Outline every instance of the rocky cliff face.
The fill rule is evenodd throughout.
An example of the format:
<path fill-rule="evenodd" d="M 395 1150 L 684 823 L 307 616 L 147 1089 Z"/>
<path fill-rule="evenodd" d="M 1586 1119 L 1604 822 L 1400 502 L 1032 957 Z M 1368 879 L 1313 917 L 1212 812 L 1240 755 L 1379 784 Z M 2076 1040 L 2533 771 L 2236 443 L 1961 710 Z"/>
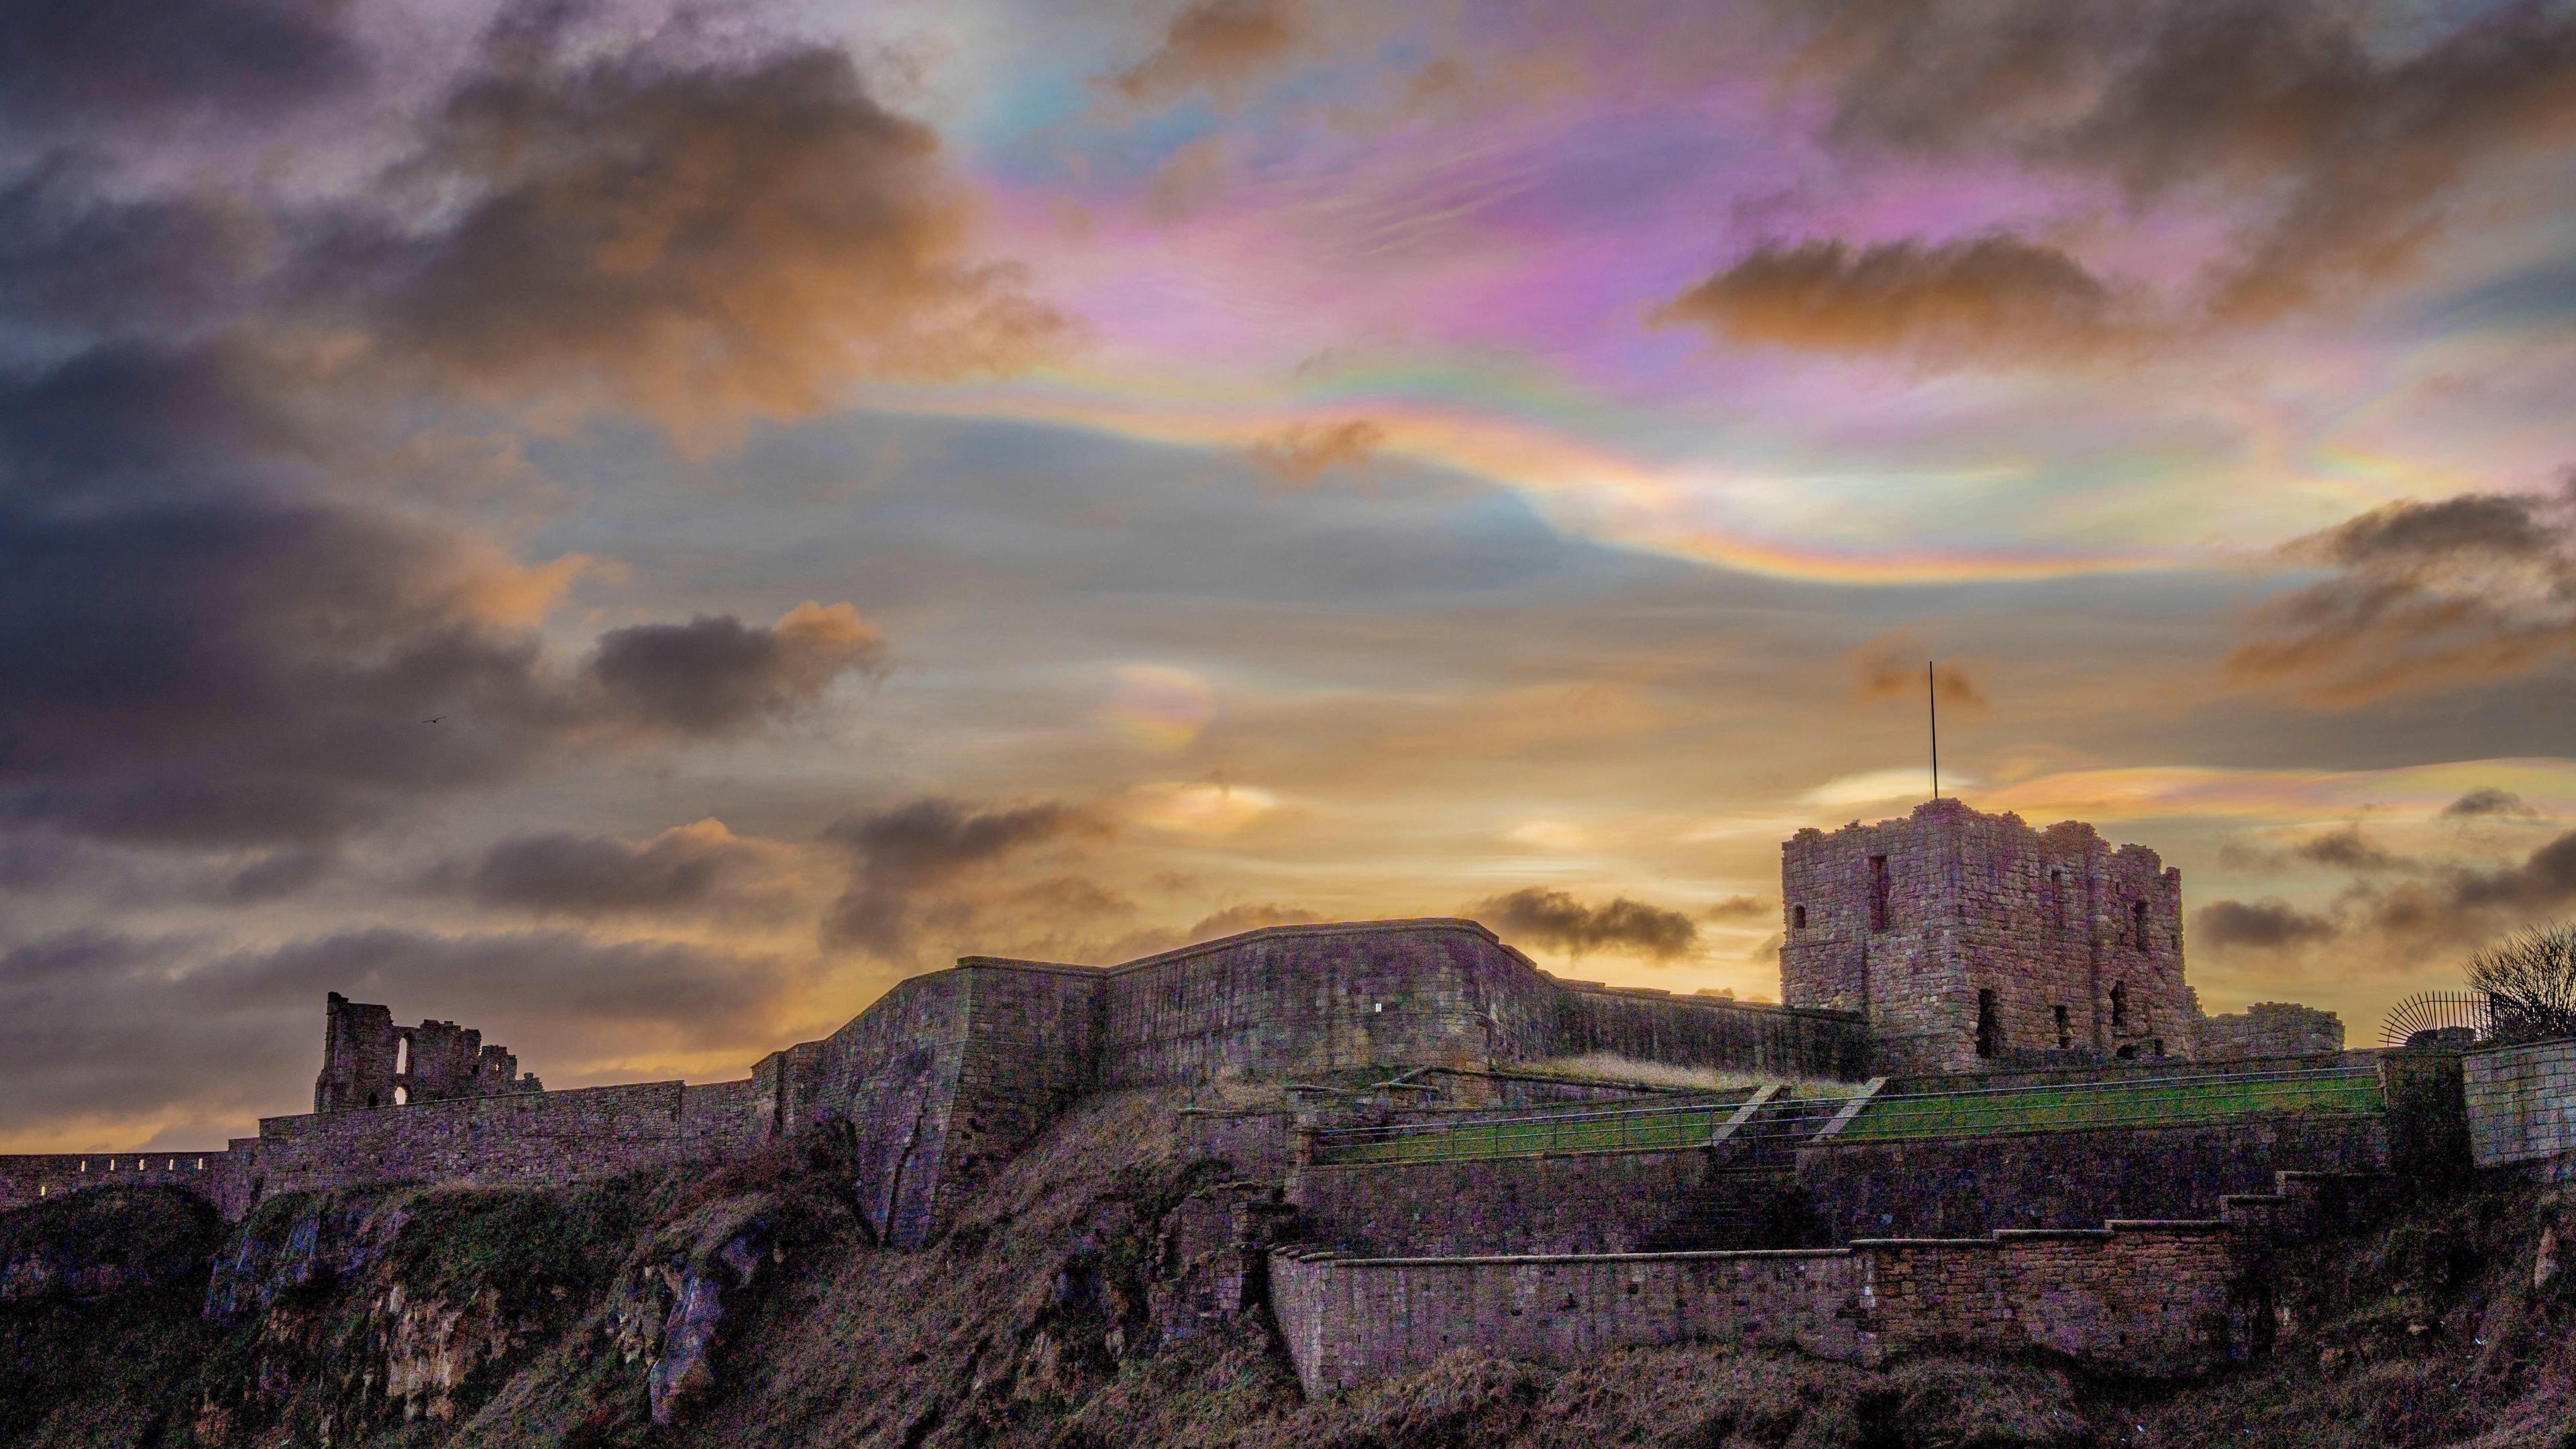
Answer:
<path fill-rule="evenodd" d="M 917 1253 L 877 1249 L 853 1201 L 847 1148 L 822 1134 L 750 1163 L 546 1192 L 401 1190 L 279 1199 L 229 1235 L 175 1193 L 101 1191 L 0 1218 L 0 1444 L 447 1449 L 451 1446 L 795 1446 L 1326 1449 L 1428 1445 L 1811 1446 L 2173 1444 L 2563 1445 L 2576 1415 L 2576 1276 L 2561 1268 L 2565 1206 L 2536 1188 L 2491 1184 L 2420 1204 L 2368 1236 L 2303 1247 L 2275 1307 L 2273 1358 L 2255 1368 L 2181 1388 L 2088 1380 L 2054 1365 L 1922 1359 L 1880 1373 L 1775 1354 L 1682 1349 L 1621 1353 L 1561 1372 L 1460 1355 L 1325 1404 L 1305 1404 L 1246 1292 L 1227 1164 L 1191 1159 L 1173 1140 L 1167 1102 L 1138 1097 L 1089 1103 L 988 1183 L 944 1239 Z"/>

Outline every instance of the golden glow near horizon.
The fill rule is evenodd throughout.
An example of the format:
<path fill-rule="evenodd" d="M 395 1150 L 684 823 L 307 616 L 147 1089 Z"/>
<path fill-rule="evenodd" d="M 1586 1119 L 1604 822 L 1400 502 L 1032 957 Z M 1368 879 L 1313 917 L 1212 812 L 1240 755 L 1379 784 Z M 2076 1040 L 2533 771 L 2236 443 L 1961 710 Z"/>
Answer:
<path fill-rule="evenodd" d="M 1480 913 L 1551 969 L 1619 982 L 1775 996 L 1779 842 L 1796 829 L 1899 815 L 1925 794 L 1922 661 L 1943 660 L 1943 785 L 1978 808 L 2090 821 L 2184 869 L 2190 975 L 2213 1011 L 2286 997 L 2341 1011 L 2353 1041 L 2495 934 L 2576 908 L 2576 763 L 2558 753 L 2576 636 L 2576 516 L 2564 400 L 2576 390 L 2576 221 L 2564 62 L 2576 23 L 2560 8 L 2257 6 L 2212 21 L 2175 0 L 2034 28 L 2018 2 L 1926 16 L 1624 1 L 1565 18 L 1483 1 L 1427 9 L 1302 0 L 848 8 L 750 0 L 717 24 L 673 0 L 390 2 L 236 30 L 230 6 L 0 72 L 0 185 L 20 200 L 0 321 L 0 892 L 0 1150 L 203 1145 L 303 1103 L 325 989 L 483 1028 L 552 1084 L 738 1076 L 768 1049 L 833 1030 L 900 977 L 970 952 L 1104 963 L 1278 921 Z M 2233 26 L 2246 96 L 2164 93 L 2203 25 Z M 1209 5 L 1262 19 L 1211 47 Z"/>

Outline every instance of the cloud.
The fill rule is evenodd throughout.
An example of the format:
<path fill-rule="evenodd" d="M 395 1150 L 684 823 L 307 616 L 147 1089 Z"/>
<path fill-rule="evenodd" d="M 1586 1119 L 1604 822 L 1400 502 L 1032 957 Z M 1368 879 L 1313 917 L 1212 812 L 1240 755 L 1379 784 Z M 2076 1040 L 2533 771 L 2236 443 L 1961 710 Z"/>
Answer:
<path fill-rule="evenodd" d="M 2358 823 L 2347 823 L 2283 848 L 2251 847 L 2232 843 L 2221 848 L 2222 863 L 2231 869 L 2247 871 L 2275 871 L 2295 866 L 2318 866 L 2367 873 L 2413 869 L 2420 863 L 2390 851 L 2368 837 Z"/>
<path fill-rule="evenodd" d="M 765 883 L 780 867 L 778 848 L 735 835 L 720 821 L 710 818 L 635 842 L 612 836 L 555 831 L 517 835 L 495 843 L 468 869 L 448 868 L 434 883 L 456 885 L 481 904 L 579 916 L 685 911 L 739 903 L 738 893 Z"/>
<path fill-rule="evenodd" d="M 2211 201 L 2232 210 L 2230 239 L 2194 286 L 2193 311 L 2218 324 L 2256 323 L 2360 291 L 2407 266 L 2450 220 L 2455 193 L 2489 162 L 2554 148 L 2576 132 L 2576 15 L 2553 5 L 2493 6 L 2403 40 L 2374 29 L 2376 11 L 2315 0 L 2211 4 L 2180 0 L 2128 4 L 2017 0 L 1974 6 L 1873 2 L 1785 9 L 1805 41 L 1789 83 L 1821 93 L 1830 113 L 1826 134 L 1843 147 L 1921 159 L 2009 158 L 2027 165 L 2099 177 L 2120 187 L 2133 207 Z"/>
<path fill-rule="evenodd" d="M 630 718 L 696 736 L 716 735 L 812 706 L 843 675 L 875 669 L 881 659 L 878 636 L 847 603 L 825 607 L 807 600 L 767 628 L 746 625 L 731 616 L 697 616 L 685 625 L 642 625 L 613 630 L 602 636 L 584 668 L 584 675 Z"/>
<path fill-rule="evenodd" d="M 1688 915 L 1619 897 L 1599 906 L 1585 906 L 1569 893 L 1538 887 L 1529 887 L 1483 901 L 1467 911 L 1506 937 L 1519 936 L 1578 955 L 1597 949 L 1667 961 L 1685 954 L 1698 943 L 1698 928 Z"/>
<path fill-rule="evenodd" d="M 2401 500 L 2284 546 L 2284 561 L 2330 570 L 2329 577 L 2264 600 L 2247 618 L 2249 638 L 2226 656 L 2222 674 L 2238 687 L 2278 686 L 2313 704 L 2340 705 L 2421 689 L 2480 682 L 2530 671 L 2576 649 L 2576 484 L 2548 494 L 2470 494 L 2429 502 Z"/>
<path fill-rule="evenodd" d="M 2101 349 L 2121 337 L 2114 291 L 2064 251 L 1998 234 L 1940 244 L 1906 240 L 1854 247 L 1832 239 L 1765 245 L 1661 305 L 1649 317 L 1655 323 L 1696 325 L 1724 341 L 1849 354 L 1903 352 L 1938 361 L 2020 356 L 2040 360 L 2071 351 Z"/>
<path fill-rule="evenodd" d="M 1168 22 L 1155 49 L 1130 66 L 1106 77 L 1103 83 L 1130 102 L 1141 105 L 1167 104 L 1195 91 L 1229 105 L 1245 97 L 1256 83 L 1309 48 L 1313 39 L 1304 7 L 1296 0 L 1191 0 Z"/>
<path fill-rule="evenodd" d="M 153 125 L 224 126 L 264 121 L 348 87 L 365 73 L 361 56 L 337 24 L 342 6 L 329 0 L 197 0 L 175 5 L 156 0 L 29 0 L 12 7 L 9 24 L 0 27 L 0 122 L 24 138 Z"/>
<path fill-rule="evenodd" d="M 2329 938 L 2338 932 L 2337 923 L 2324 916 L 2302 912 L 2276 897 L 2252 902 L 2220 900 L 2193 913 L 2194 942 L 2222 952 L 2237 949 L 2272 950 Z"/>
<path fill-rule="evenodd" d="M 402 178 L 412 190 L 456 197 L 454 223 L 423 238 L 383 238 L 374 321 L 395 351 L 428 361 L 461 387 L 498 400 L 532 396 L 603 402 L 641 411 L 683 430 L 728 430 L 740 417 L 806 415 L 835 405 L 853 380 L 946 378 L 1013 369 L 1049 353 L 1068 335 L 1065 319 L 1024 293 L 1012 269 L 972 257 L 973 209 L 934 132 L 877 104 L 844 51 L 818 47 L 723 61 L 673 58 L 643 46 L 603 56 L 560 54 L 552 38 L 505 24 L 476 72 L 453 92 Z"/>
<path fill-rule="evenodd" d="M 59 156 L 0 186 L 0 315 L 105 336 L 183 337 L 239 311 L 275 258 L 267 220 L 242 203 L 195 194 L 113 200 L 89 194 L 83 169 Z"/>
<path fill-rule="evenodd" d="M 1778 910 L 1777 903 L 1765 897 L 1750 895 L 1735 895 L 1723 899 L 1708 908 L 1703 914 L 1712 921 L 1737 921 L 1762 920 L 1775 916 Z"/>
<path fill-rule="evenodd" d="M 2415 867 L 2414 877 L 2387 884 L 2355 878 L 2326 911 L 2304 911 L 2271 897 L 2255 902 L 2219 901 L 2194 914 L 2195 944 L 2223 957 L 2233 951 L 2302 952 L 2343 972 L 2410 967 L 2427 959 L 2452 956 L 2576 905 L 2576 830 L 2560 835 L 2516 861 L 2484 867 L 2455 863 Z"/>
<path fill-rule="evenodd" d="M 846 816 L 825 829 L 824 838 L 846 849 L 853 859 L 852 881 L 827 914 L 823 933 L 828 944 L 853 946 L 882 956 L 900 958 L 912 947 L 927 920 L 953 933 L 968 931 L 995 892 L 983 876 L 1006 859 L 1049 845 L 1097 839 L 1107 832 L 1102 820 L 1087 809 L 1055 801 L 980 811 L 949 799 L 925 797 L 891 809 Z"/>
<path fill-rule="evenodd" d="M 2465 793 L 2445 807 L 2440 813 L 2443 819 L 2469 819 L 2497 817 L 2533 818 L 2539 814 L 2519 796 L 2509 791 L 2493 787 L 2482 787 Z"/>
<path fill-rule="evenodd" d="M 1854 673 L 1854 694 L 1861 703 L 1874 703 L 1891 699 L 1922 700 L 1930 645 L 1918 636 L 1904 630 L 1866 642 L 1847 656 Z M 1970 713 L 1981 714 L 1988 708 L 1988 698 L 1971 664 L 1954 663 L 1930 667 L 1930 684 L 1940 703 L 1957 706 Z"/>
<path fill-rule="evenodd" d="M 1376 456 L 1388 437 L 1384 426 L 1364 418 L 1332 423 L 1293 423 L 1251 445 L 1246 454 L 1256 465 L 1287 482 L 1298 485 L 1311 484 L 1330 469 L 1361 466 Z"/>

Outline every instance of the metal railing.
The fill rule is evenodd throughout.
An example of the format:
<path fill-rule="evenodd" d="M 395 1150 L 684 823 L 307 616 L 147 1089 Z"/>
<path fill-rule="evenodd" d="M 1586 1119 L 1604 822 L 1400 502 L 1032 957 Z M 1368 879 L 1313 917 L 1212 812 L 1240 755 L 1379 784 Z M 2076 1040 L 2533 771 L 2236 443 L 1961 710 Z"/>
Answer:
<path fill-rule="evenodd" d="M 1521 1155 L 1671 1149 L 1705 1146 L 1748 1105 L 1740 1095 L 1732 1099 L 1647 1107 L 1624 1107 L 1326 1129 L 1313 1133 L 1314 1160 L 1331 1164 L 1384 1163 L 1458 1160 Z M 1772 1103 L 1754 1108 L 1734 1134 L 1748 1143 L 1801 1132 L 1809 1136 L 1843 1104 L 1837 1099 Z"/>
<path fill-rule="evenodd" d="M 2252 1073 L 2225 1073 L 2091 1083 L 1988 1088 L 1873 1098 L 1837 1135 L 1837 1142 L 1870 1142 L 2022 1132 L 2179 1125 L 2277 1113 L 2317 1117 L 2369 1116 L 2385 1110 L 2376 1072 L 2371 1067 L 2335 1067 Z"/>

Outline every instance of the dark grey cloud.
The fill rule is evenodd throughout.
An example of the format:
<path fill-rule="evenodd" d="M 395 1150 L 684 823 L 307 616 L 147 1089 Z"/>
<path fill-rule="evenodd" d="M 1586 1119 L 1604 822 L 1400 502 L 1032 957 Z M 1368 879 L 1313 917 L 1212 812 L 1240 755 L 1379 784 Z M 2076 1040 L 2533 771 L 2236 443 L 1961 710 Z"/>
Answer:
<path fill-rule="evenodd" d="M 2238 686 L 2284 688 L 2315 704 L 2343 704 L 2426 688 L 2475 683 L 2530 671 L 2576 653 L 2576 493 L 2570 485 L 2544 494 L 2472 494 L 2427 502 L 2401 500 L 2284 546 L 2283 562 L 2329 570 L 2327 578 L 2288 590 L 2257 605 L 2247 620 L 2248 639 L 2228 654 L 2223 673 Z"/>
<path fill-rule="evenodd" d="M 26 0 L 12 5 L 0 33 L 0 123 L 26 137 L 154 124 L 225 125 L 266 120 L 352 85 L 365 74 L 364 60 L 338 22 L 346 6 L 338 0 Z"/>
<path fill-rule="evenodd" d="M 1977 667 L 1955 661 L 1944 664 L 1932 662 L 1930 641 L 1908 629 L 1879 637 L 1853 650 L 1849 657 L 1855 696 L 1864 703 L 1909 698 L 1921 704 L 1928 684 L 1940 701 L 1979 714 L 1990 704 Z"/>
<path fill-rule="evenodd" d="M 724 904 L 729 893 L 767 879 L 777 867 L 776 852 L 732 834 L 709 820 L 636 842 L 608 835 L 555 831 L 517 835 L 496 843 L 468 868 L 444 871 L 438 883 L 460 887 L 475 900 L 486 905 L 577 915 L 698 910 Z"/>
<path fill-rule="evenodd" d="M 84 169 L 68 158 L 57 157 L 0 186 L 0 317 L 95 337 L 151 334 L 165 343 L 238 313 L 271 259 L 267 222 L 244 204 L 195 193 L 116 200 L 91 194 Z"/>
<path fill-rule="evenodd" d="M 220 898 L 228 904 L 252 904 L 279 899 L 299 893 L 328 876 L 338 865 L 336 854 L 327 848 L 305 848 L 272 849 L 231 874 L 221 887 Z"/>
<path fill-rule="evenodd" d="M 1827 136 L 1843 148 L 1938 161 L 2007 158 L 2034 167 L 2100 177 L 2122 189 L 2133 207 L 2218 200 L 2230 210 L 2235 232 L 2171 325 L 2256 323 L 2353 294 L 2410 264 L 2452 222 L 2452 201 L 2478 169 L 2501 158 L 2542 153 L 2576 134 L 2576 14 L 2559 4 L 2494 5 L 2399 36 L 2376 10 L 2318 0 L 2015 0 L 1965 6 L 1926 0 L 1848 0 L 1845 4 L 1780 6 L 1803 51 L 1788 77 L 1828 106 Z"/>
<path fill-rule="evenodd" d="M 457 1019 L 520 1053 L 523 1064 L 561 1086 L 576 1063 L 627 1053 L 741 1046 L 746 1066 L 771 1044 L 767 1009 L 800 982 L 802 966 L 778 958 L 670 942 L 611 942 L 552 930 L 448 935 L 377 928 L 332 934 L 259 951 L 224 951 L 205 941 L 88 930 L 22 943 L 0 954 L 0 1052 L 13 1066 L 0 1080 L 0 1130 L 22 1129 L 62 1116 L 171 1114 L 183 1122 L 242 1124 L 254 1112 L 304 1111 L 319 1056 L 322 997 L 331 989 L 392 1006 L 400 1019 Z M 191 1145 L 214 1145 L 209 1127 L 174 1132 Z"/>
<path fill-rule="evenodd" d="M 1662 305 L 1651 316 L 1656 323 L 1697 325 L 1726 341 L 1842 353 L 1907 352 L 1934 359 L 2021 356 L 2037 360 L 2071 351 L 2098 350 L 2121 342 L 2120 304 L 2112 289 L 2064 251 L 2006 236 L 1994 235 L 1938 244 L 1907 240 L 1852 247 L 1834 239 L 1764 244 Z"/>
<path fill-rule="evenodd" d="M 2497 787 L 2483 787 L 2467 792 L 2444 808 L 2440 815 L 2450 819 L 2469 819 L 2499 817 L 2533 817 L 2538 813 L 2519 796 Z"/>
<path fill-rule="evenodd" d="M 823 929 L 827 942 L 900 957 L 928 922 L 952 933 L 969 929 L 991 889 L 977 877 L 1005 859 L 1049 845 L 1098 839 L 1107 829 L 1099 817 L 1089 809 L 1056 801 L 981 811 L 949 799 L 923 798 L 889 809 L 850 815 L 828 827 L 824 837 L 848 850 L 853 860 L 853 881 L 830 909 Z"/>
<path fill-rule="evenodd" d="M 2339 926 L 2327 916 L 2300 911 L 2281 899 L 2268 897 L 2257 901 L 2220 900 L 2198 910 L 2191 918 L 2195 944 L 2223 952 L 2240 949 L 2268 950 L 2304 944 L 2336 935 Z"/>
<path fill-rule="evenodd" d="M 781 717 L 814 703 L 842 675 L 875 667 L 879 656 L 878 636 L 846 604 L 829 610 L 808 602 L 772 627 L 749 626 L 730 616 L 697 616 L 685 625 L 657 624 L 616 629 L 602 636 L 585 669 L 586 676 L 631 717 L 692 735 L 718 735 L 758 720 Z"/>
<path fill-rule="evenodd" d="M 2302 911 L 2278 899 L 2216 902 L 2194 914 L 2194 944 L 2222 955 L 2239 950 L 2329 953 L 2342 969 L 2411 964 L 2453 956 L 2576 906 L 2576 832 L 2570 830 L 2515 861 L 2489 866 L 2450 863 L 2413 865 L 2411 877 L 2388 883 L 2360 876 L 2349 883 L 2326 911 Z"/>
<path fill-rule="evenodd" d="M 1725 898 L 1708 908 L 1703 914 L 1712 921 L 1750 921 L 1776 918 L 1779 908 L 1778 902 L 1765 897 L 1750 895 L 1736 895 Z"/>
<path fill-rule="evenodd" d="M 1698 941 L 1698 928 L 1687 914 L 1619 897 L 1598 906 L 1585 905 L 1569 893 L 1540 887 L 1528 887 L 1480 902 L 1466 912 L 1508 939 L 1522 938 L 1580 955 L 1599 949 L 1665 961 L 1687 953 Z"/>

